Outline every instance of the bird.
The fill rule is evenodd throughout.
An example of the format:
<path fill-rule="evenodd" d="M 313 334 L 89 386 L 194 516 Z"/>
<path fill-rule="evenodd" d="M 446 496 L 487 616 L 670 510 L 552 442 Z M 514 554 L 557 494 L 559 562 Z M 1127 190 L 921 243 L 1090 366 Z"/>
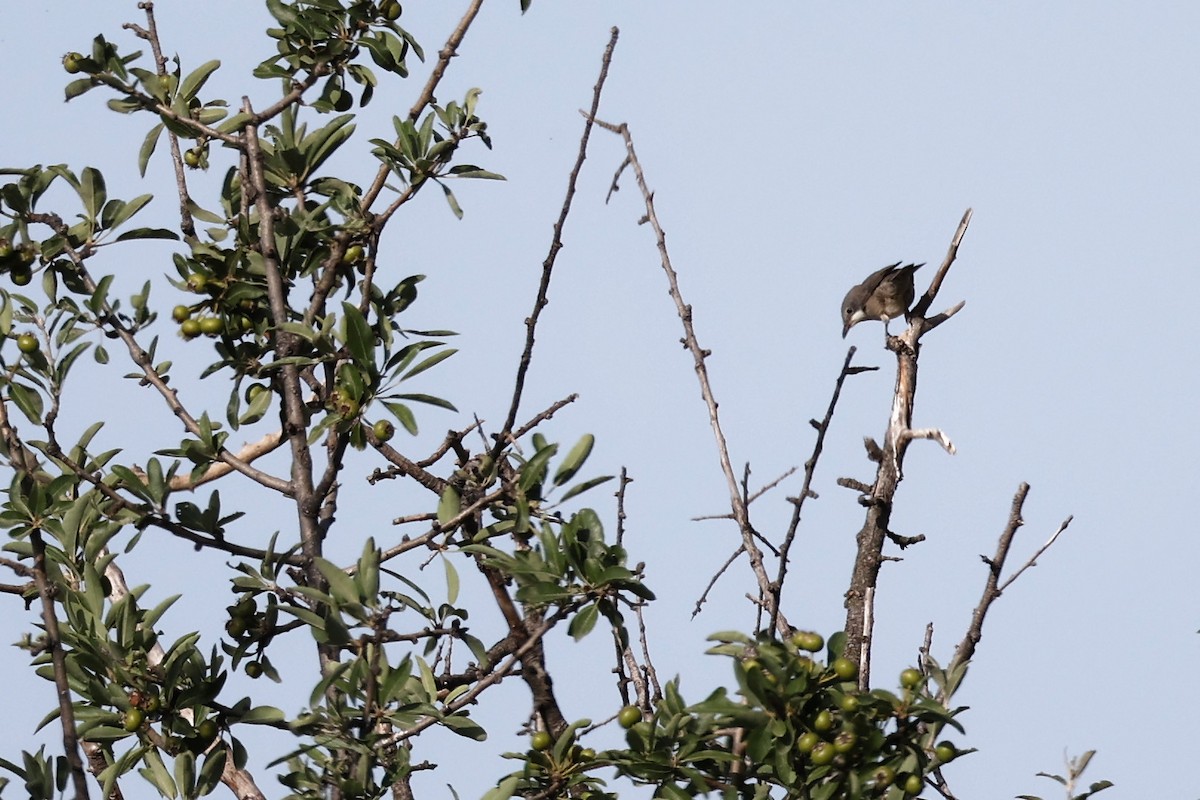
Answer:
<path fill-rule="evenodd" d="M 885 335 L 889 335 L 887 327 L 889 321 L 901 316 L 907 316 L 915 296 L 913 273 L 925 264 L 910 264 L 903 266 L 898 262 L 872 273 L 865 280 L 848 291 L 842 303 L 843 339 L 852 327 L 863 320 L 882 320 L 885 325 Z"/>

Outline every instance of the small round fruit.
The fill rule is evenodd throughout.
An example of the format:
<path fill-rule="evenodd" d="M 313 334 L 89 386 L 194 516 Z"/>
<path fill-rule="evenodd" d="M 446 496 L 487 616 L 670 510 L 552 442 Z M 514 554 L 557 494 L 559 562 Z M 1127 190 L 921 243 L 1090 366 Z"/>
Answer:
<path fill-rule="evenodd" d="M 820 651 L 824 646 L 824 638 L 818 633 L 806 631 L 797 631 L 792 637 L 791 641 L 798 649 L 813 652 Z"/>
<path fill-rule="evenodd" d="M 172 318 L 178 323 L 182 323 L 191 318 L 191 310 L 188 306 L 180 304 L 174 307 L 172 311 Z"/>
<path fill-rule="evenodd" d="M 157 714 L 161 709 L 161 698 L 156 694 L 151 694 L 143 700 L 142 708 L 146 714 Z"/>
<path fill-rule="evenodd" d="M 193 318 L 189 318 L 180 324 L 180 331 L 184 337 L 190 339 L 200 335 L 201 331 L 201 326 L 199 321 Z"/>
<path fill-rule="evenodd" d="M 5 260 L 10 258 L 13 254 L 13 249 L 12 244 L 8 239 L 0 238 L 0 260 Z"/>
<path fill-rule="evenodd" d="M 948 763 L 957 757 L 958 753 L 954 744 L 948 741 L 943 741 L 938 743 L 935 749 L 935 754 L 938 760 L 942 763 Z"/>
<path fill-rule="evenodd" d="M 218 733 L 218 728 L 216 722 L 212 719 L 206 719 L 197 726 L 197 738 L 206 744 L 215 739 Z"/>
<path fill-rule="evenodd" d="M 828 732 L 833 726 L 833 715 L 827 710 L 821 710 L 812 721 L 812 729 L 818 732 Z"/>
<path fill-rule="evenodd" d="M 257 662 L 251 662 L 245 665 L 245 672 L 247 676 L 253 679 L 259 678 L 263 673 L 263 668 L 261 664 Z"/>
<path fill-rule="evenodd" d="M 344 265 L 349 265 L 356 264 L 362 261 L 365 255 L 363 247 L 358 244 L 353 244 L 348 247 L 343 255 L 341 262 Z"/>
<path fill-rule="evenodd" d="M 198 293 L 205 291 L 209 280 L 203 274 L 197 273 L 193 273 L 187 276 L 186 282 L 188 289 L 193 292 Z"/>
<path fill-rule="evenodd" d="M 344 419 L 350 419 L 356 416 L 359 412 L 360 406 L 357 400 L 350 396 L 344 387 L 338 386 L 332 392 L 330 398 L 331 409 Z"/>
<path fill-rule="evenodd" d="M 618 722 L 622 728 L 629 729 L 642 720 L 642 716 L 640 710 L 632 704 L 621 709 L 617 717 Z"/>
<path fill-rule="evenodd" d="M 853 695 L 844 695 L 838 701 L 839 707 L 842 711 L 851 714 L 857 712 L 860 707 L 860 701 L 858 697 Z"/>
<path fill-rule="evenodd" d="M 837 734 L 833 741 L 833 745 L 836 752 L 840 754 L 848 753 L 853 750 L 857 743 L 857 736 L 852 730 L 843 730 Z"/>
<path fill-rule="evenodd" d="M 531 738 L 531 746 L 533 750 L 540 752 L 547 750 L 553 743 L 553 739 L 550 733 L 546 731 L 537 731 Z"/>
<path fill-rule="evenodd" d="M 903 780 L 898 782 L 905 793 L 911 795 L 916 795 L 923 789 L 924 782 L 920 775 L 913 773 L 909 773 Z"/>
<path fill-rule="evenodd" d="M 806 731 L 800 735 L 797 741 L 797 749 L 802 753 L 810 753 L 820 740 L 818 736 L 811 731 Z"/>
<path fill-rule="evenodd" d="M 836 753 L 834 746 L 827 742 L 821 741 L 816 744 L 809 755 L 811 762 L 817 766 L 822 766 L 831 763 Z"/>
<path fill-rule="evenodd" d="M 389 21 L 394 21 L 400 17 L 402 12 L 402 5 L 396 0 L 383 0 L 379 7 L 381 17 Z"/>
<path fill-rule="evenodd" d="M 13 267 L 10 272 L 10 278 L 15 285 L 20 286 L 26 286 L 31 282 L 33 273 L 29 266 L 22 263 Z"/>
<path fill-rule="evenodd" d="M 900 684 L 903 688 L 910 689 L 916 688 L 921 683 L 922 675 L 920 671 L 914 668 L 909 668 L 904 670 L 900 673 L 899 680 Z"/>
<path fill-rule="evenodd" d="M 64 70 L 71 74 L 77 74 L 82 69 L 83 55 L 80 53 L 72 51 L 64 55 L 62 59 Z"/>
<path fill-rule="evenodd" d="M 34 335 L 26 333 L 18 336 L 17 341 L 17 345 L 20 352 L 27 354 L 35 353 L 39 348 L 39 343 Z"/>
<path fill-rule="evenodd" d="M 202 158 L 202 153 L 199 148 L 193 148 L 186 151 L 183 155 L 183 160 L 186 166 L 193 169 L 197 168 L 201 164 Z"/>
<path fill-rule="evenodd" d="M 334 110 L 340 112 L 348 112 L 353 105 L 353 98 L 349 92 L 342 90 L 337 99 L 333 104 Z"/>
<path fill-rule="evenodd" d="M 143 711 L 137 708 L 132 708 L 125 712 L 122 726 L 124 730 L 131 733 L 136 731 L 142 726 L 145 717 Z"/>
<path fill-rule="evenodd" d="M 393 437 L 395 430 L 394 425 L 390 422 L 386 420 L 379 420 L 373 424 L 372 431 L 376 439 L 381 442 L 387 442 Z"/>
<path fill-rule="evenodd" d="M 894 769 L 888 766 L 880 766 L 871 774 L 871 781 L 875 789 L 880 790 L 885 789 L 893 783 L 896 777 Z"/>
<path fill-rule="evenodd" d="M 842 680 L 852 680 L 857 677 L 858 671 L 858 667 L 856 663 L 849 659 L 844 657 L 839 657 L 832 662 L 831 668 L 836 676 Z"/>
<path fill-rule="evenodd" d="M 582 761 L 590 761 L 596 759 L 596 751 L 591 748 L 584 748 L 579 751 L 577 760 Z"/>
<path fill-rule="evenodd" d="M 213 316 L 208 316 L 199 320 L 199 323 L 201 332 L 207 335 L 217 335 L 224 331 L 224 324 L 221 318 Z"/>
<path fill-rule="evenodd" d="M 18 253 L 19 263 L 27 267 L 31 266 L 37 260 L 39 253 L 38 246 L 32 243 L 27 243 L 20 246 Z"/>

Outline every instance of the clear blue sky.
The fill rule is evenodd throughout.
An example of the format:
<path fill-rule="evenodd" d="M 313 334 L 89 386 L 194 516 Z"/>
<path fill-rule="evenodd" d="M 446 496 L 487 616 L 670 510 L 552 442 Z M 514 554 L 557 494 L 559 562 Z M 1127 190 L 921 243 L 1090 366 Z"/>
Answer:
<path fill-rule="evenodd" d="M 953 458 L 927 442 L 911 448 L 893 522 L 896 531 L 928 537 L 883 573 L 875 673 L 881 683 L 915 659 L 927 621 L 935 624 L 934 654 L 946 660 L 965 628 L 986 576 L 978 554 L 991 553 L 1019 481 L 1033 486 L 1013 558 L 1019 563 L 1073 513 L 1070 531 L 995 605 L 964 691 L 966 743 L 981 749 L 947 771 L 959 797 L 1061 796 L 1037 771 L 1060 771 L 1063 751 L 1099 750 L 1088 777 L 1117 783 L 1104 797 L 1180 797 L 1196 787 L 1190 760 L 1200 669 L 1196 583 L 1197 403 L 1198 147 L 1199 6 L 1185 3 L 758 3 L 537 1 L 522 18 L 516 0 L 490 0 L 438 94 L 447 101 L 478 85 L 496 149 L 473 159 L 510 180 L 461 187 L 461 223 L 433 195 L 389 231 L 397 270 L 426 273 L 419 319 L 463 333 L 436 386 L 458 404 L 464 417 L 426 412 L 416 454 L 474 413 L 499 424 L 537 279 L 610 26 L 622 28 L 600 116 L 630 123 L 711 369 L 735 462 L 750 461 L 758 484 L 805 460 L 844 353 L 837 307 L 845 290 L 872 270 L 898 260 L 939 262 L 965 207 L 976 214 L 939 302 L 968 301 L 963 313 L 925 339 L 915 425 L 942 427 L 959 447 Z M 692 603 L 737 542 L 731 524 L 689 520 L 727 510 L 711 437 L 653 245 L 631 180 L 607 207 L 603 195 L 623 154 L 617 139 L 596 133 L 544 320 L 525 408 L 531 412 L 576 390 L 583 398 L 548 427 L 567 444 L 587 431 L 599 437 L 591 469 L 631 472 L 629 545 L 662 597 L 648 617 L 660 675 L 683 674 L 685 696 L 697 699 L 730 676 L 724 663 L 701 655 L 708 632 L 752 625 L 747 569 L 732 569 L 699 619 L 689 620 Z M 100 91 L 64 106 L 59 58 L 102 32 L 129 50 L 134 44 L 119 23 L 140 20 L 135 2 L 34 1 L 11 4 L 0 40 L 8 113 L 0 134 L 0 162 L 101 166 L 113 194 L 157 193 L 169 224 L 171 187 L 162 160 L 139 182 L 133 156 L 150 122 L 105 112 Z M 862 510 L 837 477 L 871 478 L 860 439 L 883 433 L 894 375 L 877 325 L 861 325 L 848 338 L 880 372 L 855 378 L 844 392 L 801 533 L 786 610 L 793 623 L 831 632 L 842 625 L 842 599 Z M 192 66 L 215 56 L 226 64 L 209 86 L 228 97 L 271 95 L 247 70 L 270 50 L 262 5 L 244 0 L 158 3 L 165 48 Z M 131 583 L 156 580 L 155 598 L 185 587 L 197 593 L 164 621 L 168 640 L 196 627 L 217 634 L 204 609 L 229 600 L 220 563 L 173 542 L 144 542 L 128 561 Z M 141 453 L 179 441 L 170 413 L 133 387 L 106 388 L 73 407 L 79 427 L 104 414 L 113 440 Z M 568 717 L 605 717 L 617 701 L 594 690 L 609 669 L 610 647 L 597 636 L 577 647 L 559 640 L 551 650 Z M 13 759 L 53 700 L 50 685 L 29 687 L 23 652 L 0 655 L 0 671 L 21 691 L 0 735 L 0 756 Z M 474 796 L 511 767 L 488 744 L 470 752 L 481 774 L 435 773 L 421 796 Z M 406 2 L 404 22 L 432 55 L 465 2 Z M 390 134 L 389 115 L 407 110 L 426 71 L 418 65 L 414 82 L 387 85 L 359 122 L 364 137 Z M 388 518 L 415 509 L 352 482 L 342 500 L 385 540 Z M 143 248 L 118 270 L 129 288 L 172 271 L 165 249 Z M 785 525 L 796 480 L 754 505 L 756 525 L 770 536 Z M 521 711 L 494 713 L 495 741 L 512 748 Z M 11 643 L 30 623 L 7 612 L 0 621 L 0 639 Z M 164 334 L 180 363 L 205 356 Z M 221 409 L 225 387 L 188 387 Z M 306 697 L 276 690 L 271 702 L 294 710 Z M 507 709 L 526 704 L 522 686 L 510 686 Z M 605 489 L 590 500 L 613 519 Z M 368 158 L 341 162 L 365 175 Z"/>

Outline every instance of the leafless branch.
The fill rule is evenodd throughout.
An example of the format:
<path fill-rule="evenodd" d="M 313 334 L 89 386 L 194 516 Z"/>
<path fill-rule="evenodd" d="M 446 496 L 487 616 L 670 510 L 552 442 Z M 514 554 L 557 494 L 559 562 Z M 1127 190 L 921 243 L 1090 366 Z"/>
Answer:
<path fill-rule="evenodd" d="M 684 331 L 682 342 L 693 358 L 693 368 L 699 381 L 702 397 L 707 408 L 722 471 L 725 477 L 731 510 L 742 539 L 742 549 L 748 556 L 752 571 L 756 578 L 761 600 L 767 607 L 768 616 L 782 623 L 774 606 L 775 601 L 761 551 L 757 545 L 746 502 L 730 458 L 727 441 L 721 427 L 717 403 L 707 374 L 706 359 L 710 352 L 700 346 L 694 328 L 692 307 L 684 301 L 679 285 L 677 273 L 672 265 L 666 243 L 666 235 L 657 217 L 654 201 L 654 194 L 649 188 L 634 146 L 632 136 L 626 123 L 615 125 L 597 120 L 597 124 L 621 136 L 625 144 L 627 161 L 632 168 L 645 205 L 645 214 L 641 221 L 650 223 L 655 235 L 661 265 L 668 280 L 669 292 L 673 300 Z"/>
<path fill-rule="evenodd" d="M 558 218 L 554 224 L 549 251 L 542 265 L 542 273 L 535 303 L 530 315 L 526 320 L 526 339 L 515 377 L 513 394 L 508 413 L 492 451 L 492 458 L 497 457 L 513 427 L 520 407 L 526 376 L 531 363 L 537 324 L 541 312 L 548 303 L 548 291 L 557 255 L 562 247 L 562 233 L 570 212 L 578 178 L 587 154 L 587 148 L 593 124 L 590 117 L 585 122 L 575 163 L 569 175 L 566 193 Z M 601 96 L 619 34 L 615 26 L 611 31 L 610 39 L 604 51 L 598 80 L 594 87 L 591 107 L 593 118 L 598 110 Z"/>

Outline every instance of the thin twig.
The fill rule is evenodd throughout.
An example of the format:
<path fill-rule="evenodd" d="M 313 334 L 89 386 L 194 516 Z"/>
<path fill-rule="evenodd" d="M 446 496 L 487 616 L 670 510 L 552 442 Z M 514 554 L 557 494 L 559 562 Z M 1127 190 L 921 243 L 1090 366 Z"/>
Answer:
<path fill-rule="evenodd" d="M 570 212 L 578 178 L 585 160 L 593 123 L 590 117 L 585 122 L 575 163 L 569 175 L 566 193 L 558 218 L 553 227 L 553 234 L 548 254 L 542 265 L 542 273 L 536 299 L 531 314 L 526 320 L 526 339 L 515 376 L 513 395 L 507 416 L 491 452 L 493 459 L 498 457 L 515 423 L 522 397 L 526 376 L 531 363 L 537 323 L 543 309 L 548 303 L 548 291 L 557 255 L 562 246 L 562 233 Z M 594 87 L 591 107 L 593 119 L 598 109 L 601 96 L 619 34 L 618 28 L 612 27 L 610 39 L 603 53 L 601 68 L 597 82 Z"/>
<path fill-rule="evenodd" d="M 727 441 L 721 427 L 717 402 L 707 373 L 706 358 L 711 353 L 700 346 L 694 329 L 692 307 L 684 301 L 666 244 L 665 232 L 658 220 L 654 203 L 654 194 L 649 188 L 634 146 L 631 134 L 627 124 L 615 125 L 596 120 L 597 124 L 620 135 L 625 143 L 627 159 L 633 169 L 637 184 L 642 194 L 646 211 L 642 221 L 649 223 L 654 231 L 661 264 L 669 284 L 669 291 L 684 329 L 683 345 L 692 354 L 694 371 L 697 376 L 716 444 L 720 463 L 726 482 L 732 514 L 742 538 L 742 549 L 747 553 L 752 571 L 757 579 L 760 597 L 765 601 L 770 618 L 780 621 L 774 606 L 775 600 L 761 551 L 756 543 L 754 531 L 749 519 L 748 509 L 730 458 Z"/>
<path fill-rule="evenodd" d="M 1001 582 L 1001 575 L 1017 530 L 1024 524 L 1022 516 L 1023 505 L 1030 489 L 1028 483 L 1021 483 L 1014 496 L 1008 521 L 998 540 L 995 554 L 990 558 L 980 556 L 988 568 L 988 575 L 981 598 L 972 615 L 972 620 L 947 669 L 950 674 L 971 660 L 981 638 L 985 618 L 991 606 L 1015 580 L 1031 567 L 1036 565 L 1037 559 L 1049 549 L 1072 522 L 1073 517 L 1068 516 L 1042 546 L 1018 569 L 1008 579 Z"/>
<path fill-rule="evenodd" d="M 856 352 L 856 348 L 851 346 L 847 354 L 840 372 L 824 418 L 819 423 L 814 420 L 809 422 L 818 431 L 811 455 L 804 465 L 804 477 L 800 493 L 796 498 L 792 499 L 793 509 L 792 517 L 780 549 L 779 565 L 776 580 L 771 586 L 776 598 L 771 607 L 772 616 L 768 627 L 773 630 L 777 626 L 782 592 L 789 564 L 789 554 L 797 533 L 805 500 L 813 494 L 811 486 L 817 464 L 823 449 L 824 440 L 827 433 L 845 380 L 852 372 L 851 362 Z"/>

